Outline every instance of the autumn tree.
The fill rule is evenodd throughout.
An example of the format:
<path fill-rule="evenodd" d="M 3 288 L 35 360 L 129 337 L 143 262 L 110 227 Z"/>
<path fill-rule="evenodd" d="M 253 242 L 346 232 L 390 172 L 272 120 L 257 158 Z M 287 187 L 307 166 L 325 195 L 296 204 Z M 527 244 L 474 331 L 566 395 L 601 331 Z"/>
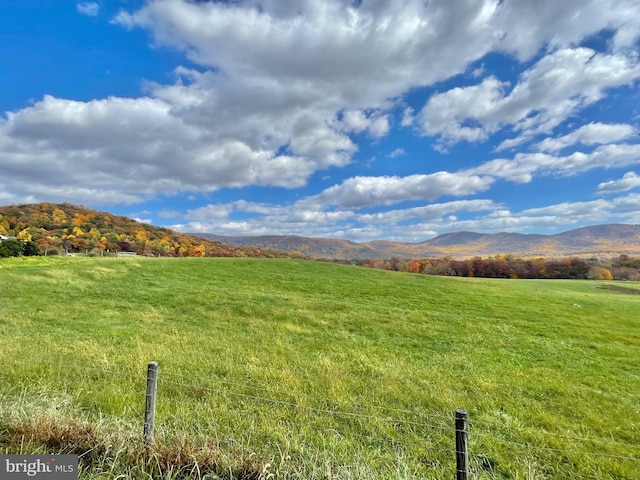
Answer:
<path fill-rule="evenodd" d="M 49 255 L 51 251 L 55 254 L 57 254 L 58 249 L 62 246 L 62 242 L 60 238 L 54 236 L 46 235 L 42 235 L 36 242 L 39 248 L 45 255 Z"/>
<path fill-rule="evenodd" d="M 55 225 L 59 227 L 61 227 L 67 224 L 68 220 L 68 218 L 64 211 L 59 208 L 55 208 L 52 215 L 52 219 Z"/>
<path fill-rule="evenodd" d="M 613 276 L 610 270 L 601 266 L 596 265 L 591 268 L 587 274 L 587 278 L 593 280 L 613 280 Z"/>
<path fill-rule="evenodd" d="M 8 236 L 9 234 L 8 230 L 10 229 L 10 224 L 8 220 L 4 219 L 2 215 L 0 215 L 0 235 L 3 235 Z"/>
<path fill-rule="evenodd" d="M 17 239 L 25 241 L 30 241 L 32 240 L 32 236 L 28 228 L 24 228 L 26 229 L 21 230 L 16 236 Z"/>

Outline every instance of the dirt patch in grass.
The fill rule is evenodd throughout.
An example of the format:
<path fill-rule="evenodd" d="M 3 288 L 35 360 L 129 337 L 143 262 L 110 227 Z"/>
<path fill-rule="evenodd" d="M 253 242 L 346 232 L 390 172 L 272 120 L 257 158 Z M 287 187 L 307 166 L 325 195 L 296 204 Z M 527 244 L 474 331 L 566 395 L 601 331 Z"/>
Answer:
<path fill-rule="evenodd" d="M 618 285 L 598 285 L 597 288 L 623 294 L 640 295 L 640 289 L 630 287 L 626 287 Z"/>

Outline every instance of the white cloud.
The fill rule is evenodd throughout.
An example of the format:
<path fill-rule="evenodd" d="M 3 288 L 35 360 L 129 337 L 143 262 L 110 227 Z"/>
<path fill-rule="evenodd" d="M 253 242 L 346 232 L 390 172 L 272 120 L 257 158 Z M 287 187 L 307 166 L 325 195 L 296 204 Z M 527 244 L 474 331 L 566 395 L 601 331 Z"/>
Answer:
<path fill-rule="evenodd" d="M 317 202 L 324 205 L 339 205 L 344 208 L 361 208 L 366 206 L 385 205 L 413 200 L 433 200 L 444 195 L 457 196 L 464 196 L 487 190 L 493 182 L 493 178 L 466 174 L 442 172 L 427 175 L 419 174 L 402 177 L 393 176 L 373 177 L 356 177 L 345 180 L 342 184 L 331 187 L 314 197 L 310 197 L 307 202 Z"/>
<path fill-rule="evenodd" d="M 475 168 L 466 170 L 462 173 L 473 175 L 489 175 L 496 178 L 501 178 L 518 183 L 529 183 L 535 174 L 571 176 L 597 168 L 623 168 L 632 165 L 640 164 L 640 144 L 613 144 L 600 146 L 590 153 L 576 152 L 566 156 L 557 156 L 544 153 L 517 153 L 513 159 L 494 159 Z"/>
<path fill-rule="evenodd" d="M 281 205 L 240 201 L 223 204 L 213 204 L 187 211 L 183 217 L 189 222 L 170 226 L 184 232 L 215 233 L 221 235 L 275 235 L 300 234 L 314 236 L 336 236 L 336 227 L 343 222 L 355 217 L 355 213 L 348 211 L 337 211 L 325 210 L 324 206 L 304 204 Z M 230 218 L 236 212 L 252 213 L 257 215 L 241 221 Z"/>
<path fill-rule="evenodd" d="M 567 202 L 536 208 L 527 209 L 517 212 L 502 209 L 498 209 L 485 216 L 453 222 L 447 221 L 429 224 L 430 228 L 441 231 L 467 230 L 485 232 L 518 231 L 543 229 L 548 230 L 565 230 L 575 226 L 617 222 L 626 223 L 637 223 L 640 218 L 637 207 L 640 202 L 640 195 L 629 195 L 611 200 L 598 200 L 582 202 Z"/>
<path fill-rule="evenodd" d="M 400 156 L 406 155 L 406 153 L 404 149 L 402 148 L 397 148 L 387 155 L 390 158 L 396 158 Z"/>
<path fill-rule="evenodd" d="M 633 135 L 634 129 L 631 125 L 623 124 L 612 124 L 596 123 L 592 122 L 579 128 L 568 134 L 563 136 L 554 138 L 549 137 L 537 144 L 536 148 L 541 151 L 558 151 L 570 146 L 577 144 L 590 145 L 614 143 L 629 137 Z"/>
<path fill-rule="evenodd" d="M 82 2 L 77 4 L 76 3 L 76 8 L 79 13 L 88 16 L 97 16 L 100 8 L 98 3 L 92 2 Z"/>
<path fill-rule="evenodd" d="M 439 220 L 446 216 L 455 218 L 451 213 L 460 211 L 469 212 L 488 211 L 498 207 L 492 200 L 477 199 L 479 200 L 467 200 L 448 202 L 418 207 L 404 209 L 392 210 L 371 214 L 362 214 L 357 217 L 360 222 L 370 224 L 375 224 L 379 223 L 384 224 L 392 223 L 393 224 L 413 219 L 417 219 L 421 221 L 434 221 Z"/>
<path fill-rule="evenodd" d="M 486 17 L 489 1 L 471 5 L 454 2 L 435 1 L 428 5 L 421 1 L 363 3 L 357 8 L 341 1 L 305 2 L 293 4 L 269 1 L 257 3 L 250 1 L 227 4 L 213 2 L 197 3 L 175 0 L 156 0 L 132 14 L 121 12 L 115 21 L 129 27 L 141 26 L 152 31 L 158 43 L 184 48 L 195 62 L 220 69 L 230 76 L 248 75 L 280 79 L 289 83 L 310 82 L 325 93 L 329 102 L 338 101 L 342 108 L 375 108 L 414 85 L 431 83 L 463 71 L 468 63 L 481 56 L 496 43 L 491 26 L 479 22 L 479 17 Z"/>
<path fill-rule="evenodd" d="M 348 138 L 325 125 L 310 121 L 292 119 L 293 127 L 299 129 L 299 136 L 289 144 L 292 154 L 276 155 L 276 146 L 247 141 L 251 128 L 250 122 L 232 134 L 224 118 L 203 125 L 176 116 L 176 110 L 182 108 L 160 98 L 145 97 L 137 99 L 110 98 L 88 102 L 69 101 L 47 96 L 32 107 L 8 114 L 6 121 L 0 123 L 0 149 L 4 154 L 1 163 L 12 191 L 19 192 L 21 178 L 30 193 L 40 190 L 55 189 L 70 185 L 81 185 L 90 189 L 122 192 L 122 200 L 135 197 L 137 201 L 157 193 L 174 193 L 181 190 L 211 191 L 222 187 L 252 185 L 271 185 L 289 188 L 304 185 L 309 175 L 319 168 L 344 165 L 355 146 Z M 70 195 L 69 199 L 81 199 L 79 193 Z M 0 187 L 9 188 L 1 178 Z M 116 194 L 112 200 L 119 204 Z"/>
<path fill-rule="evenodd" d="M 540 40 L 544 38 L 550 43 L 551 49 L 561 48 L 573 45 L 595 33 L 607 28 L 621 27 L 613 38 L 616 51 L 633 47 L 640 34 L 640 21 L 637 14 L 637 0 L 606 1 L 600 0 L 588 0 L 544 1 L 514 0 L 506 2 L 500 2 L 499 14 L 495 19 L 494 29 L 502 34 L 504 50 L 514 53 L 523 61 L 534 55 L 538 50 Z"/>
<path fill-rule="evenodd" d="M 567 230 L 571 225 L 577 226 L 616 222 L 625 223 L 636 223 L 640 216 L 636 207 L 640 202 L 640 195 L 628 195 L 610 200 L 600 200 L 576 202 L 565 202 L 544 207 L 528 209 L 515 213 L 502 219 L 480 218 L 461 226 L 471 229 L 484 231 L 491 230 L 498 231 L 508 228 L 517 230 L 542 228 Z"/>
<path fill-rule="evenodd" d="M 568 229 L 572 225 L 577 226 L 601 223 L 619 222 L 624 223 L 640 223 L 640 215 L 636 207 L 640 202 L 640 195 L 634 194 L 608 200 L 599 200 L 576 202 L 567 202 L 513 212 L 490 200 L 463 200 L 412 208 L 391 210 L 374 214 L 360 214 L 352 212 L 323 211 L 321 205 L 314 210 L 308 206 L 292 205 L 284 209 L 274 204 L 272 214 L 240 221 L 203 216 L 201 220 L 171 226 L 177 230 L 185 232 L 211 232 L 223 235 L 238 235 L 293 234 L 329 238 L 346 238 L 362 242 L 383 238 L 409 242 L 423 241 L 445 231 L 459 231 L 464 230 L 486 232 L 517 231 L 542 229 L 556 231 Z"/>
<path fill-rule="evenodd" d="M 624 197 L 619 197 L 611 201 L 614 207 L 614 218 L 620 219 L 623 223 L 640 224 L 640 212 L 637 207 L 640 203 L 640 194 L 630 194 Z"/>
<path fill-rule="evenodd" d="M 591 218 L 601 218 L 603 212 L 608 211 L 611 207 L 611 202 L 604 200 L 595 200 L 593 201 L 571 202 L 566 202 L 559 204 L 544 207 L 534 208 L 523 210 L 520 214 L 524 216 L 549 216 L 571 218 L 574 222 L 581 219 L 587 220 Z"/>
<path fill-rule="evenodd" d="M 343 128 L 348 131 L 358 133 L 366 131 L 373 137 L 377 138 L 385 136 L 390 130 L 389 119 L 387 115 L 380 115 L 377 112 L 368 116 L 361 110 L 351 110 L 344 113 L 342 121 Z"/>
<path fill-rule="evenodd" d="M 412 125 L 415 120 L 413 108 L 409 107 L 406 107 L 403 112 L 403 115 L 401 121 L 401 126 L 406 127 L 408 127 Z"/>
<path fill-rule="evenodd" d="M 226 220 L 233 209 L 233 206 L 229 204 L 217 204 L 213 205 L 211 204 L 204 207 L 189 210 L 185 216 L 186 219 L 194 221 L 206 221 L 208 222 L 214 219 L 218 220 L 222 218 Z"/>
<path fill-rule="evenodd" d="M 389 117 L 385 115 L 386 116 L 381 116 L 376 118 L 368 129 L 371 135 L 377 138 L 382 137 L 388 134 L 390 128 L 389 121 Z"/>
<path fill-rule="evenodd" d="M 438 135 L 447 143 L 454 143 L 460 141 L 476 142 L 486 140 L 491 133 L 497 130 L 500 126 L 501 116 L 498 111 L 504 102 L 506 84 L 502 83 L 493 77 L 488 77 L 480 84 L 475 86 L 454 88 L 444 93 L 437 94 L 431 97 L 420 113 L 419 118 L 425 135 L 433 136 Z M 472 125 L 464 125 L 465 121 Z"/>
<path fill-rule="evenodd" d="M 621 179 L 604 182 L 598 184 L 597 193 L 602 194 L 617 193 L 627 191 L 640 186 L 640 176 L 631 171 L 626 173 Z"/>
<path fill-rule="evenodd" d="M 425 135 L 438 136 L 443 144 L 452 144 L 461 141 L 477 142 L 484 141 L 492 134 L 507 126 L 516 132 L 523 132 L 515 139 L 510 139 L 499 145 L 498 150 L 514 147 L 541 133 L 548 133 L 575 112 L 603 98 L 606 89 L 629 84 L 640 77 L 640 64 L 634 59 L 621 55 L 601 54 L 587 48 L 561 49 L 545 56 L 521 75 L 516 85 L 509 91 L 510 85 L 493 77 L 485 78 L 480 84 L 468 87 L 457 87 L 431 97 L 419 114 L 419 121 Z"/>
<path fill-rule="evenodd" d="M 173 85 L 150 85 L 142 98 L 107 98 L 84 102 L 46 96 L 31 106 L 0 117 L 0 193 L 7 203 L 26 201 L 71 201 L 86 204 L 131 204 L 161 195 L 254 185 L 293 188 L 303 186 L 316 171 L 341 168 L 352 162 L 358 147 L 350 135 L 363 131 L 375 139 L 387 136 L 393 123 L 392 110 L 405 105 L 400 126 L 411 126 L 418 120 L 429 135 L 439 135 L 443 142 L 484 140 L 501 129 L 510 128 L 521 136 L 550 132 L 559 122 L 602 97 L 608 89 L 638 79 L 638 63 L 629 51 L 638 37 L 637 0 L 509 0 L 430 0 L 382 1 L 355 3 L 335 0 L 294 2 L 245 0 L 230 2 L 197 2 L 182 0 L 151 0 L 135 11 L 119 13 L 112 22 L 127 28 L 144 28 L 153 36 L 154 46 L 167 46 L 185 53 L 195 65 L 194 69 L 178 68 Z M 287 223 L 328 221 L 325 232 L 353 231 L 363 236 L 379 230 L 358 226 L 337 226 L 338 217 L 352 222 L 351 212 L 327 211 L 326 206 L 337 204 L 349 208 L 473 194 L 487 190 L 496 177 L 524 181 L 538 172 L 579 172 L 610 161 L 619 167 L 636 163 L 637 147 L 613 145 L 592 153 L 563 157 L 540 154 L 487 162 L 474 172 L 443 172 L 403 177 L 355 177 L 276 214 L 266 205 L 229 205 L 227 212 L 250 211 Z M 528 61 L 543 49 L 545 53 L 513 86 L 496 77 L 485 78 L 478 85 L 436 95 L 419 115 L 403 103 L 406 93 L 466 73 L 471 64 L 496 51 Z M 610 54 L 598 54 L 575 45 L 605 28 L 614 32 Z M 259 225 L 231 220 L 219 212 L 220 229 L 262 231 Z M 78 12 L 89 15 L 99 12 L 97 2 L 77 3 Z"/>

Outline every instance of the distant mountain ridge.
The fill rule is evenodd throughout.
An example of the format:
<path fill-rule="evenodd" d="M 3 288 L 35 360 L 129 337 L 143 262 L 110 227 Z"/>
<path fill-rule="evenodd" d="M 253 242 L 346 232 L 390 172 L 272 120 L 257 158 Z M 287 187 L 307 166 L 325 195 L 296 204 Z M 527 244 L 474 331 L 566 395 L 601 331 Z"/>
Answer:
<path fill-rule="evenodd" d="M 443 234 L 427 241 L 416 243 L 408 243 L 384 240 L 378 240 L 365 243 L 357 243 L 345 240 L 306 237 L 289 235 L 283 236 L 223 236 L 199 233 L 191 235 L 239 246 L 265 248 L 287 252 L 296 252 L 309 257 L 347 260 L 357 259 L 417 258 L 451 256 L 456 257 L 467 257 L 509 254 L 526 257 L 606 256 L 640 253 L 640 226 L 624 224 L 605 224 L 579 228 L 556 234 L 527 234 L 503 232 L 491 234 L 463 231 Z"/>
<path fill-rule="evenodd" d="M 236 256 L 265 257 L 284 256 L 348 260 L 370 260 L 433 258 L 444 257 L 461 258 L 484 257 L 501 254 L 510 254 L 521 257 L 540 257 L 551 258 L 575 256 L 592 256 L 605 257 L 640 254 L 640 225 L 607 224 L 584 227 L 552 235 L 509 233 L 504 232 L 489 234 L 465 231 L 446 233 L 422 242 L 406 243 L 386 240 L 358 243 L 346 240 L 297 236 L 223 236 L 199 233 L 187 234 L 138 222 L 129 218 L 66 203 L 61 204 L 41 203 L 4 206 L 0 206 L 0 235 L 34 241 L 44 252 L 57 253 L 81 252 L 99 254 L 128 251 L 146 255 L 177 256 Z"/>

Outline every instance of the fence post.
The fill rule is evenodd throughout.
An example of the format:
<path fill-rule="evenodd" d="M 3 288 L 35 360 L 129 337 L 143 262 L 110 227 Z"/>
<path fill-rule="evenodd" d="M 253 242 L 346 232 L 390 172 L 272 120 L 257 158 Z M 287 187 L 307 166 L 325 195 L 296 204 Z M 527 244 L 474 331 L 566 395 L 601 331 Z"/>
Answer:
<path fill-rule="evenodd" d="M 459 408 L 455 412 L 456 449 L 456 480 L 467 480 L 469 475 L 468 454 L 468 424 L 467 411 Z"/>
<path fill-rule="evenodd" d="M 147 374 L 146 399 L 144 421 L 144 432 L 143 436 L 145 445 L 149 445 L 153 442 L 154 424 L 157 385 L 158 367 L 158 362 L 150 362 L 148 365 Z"/>

